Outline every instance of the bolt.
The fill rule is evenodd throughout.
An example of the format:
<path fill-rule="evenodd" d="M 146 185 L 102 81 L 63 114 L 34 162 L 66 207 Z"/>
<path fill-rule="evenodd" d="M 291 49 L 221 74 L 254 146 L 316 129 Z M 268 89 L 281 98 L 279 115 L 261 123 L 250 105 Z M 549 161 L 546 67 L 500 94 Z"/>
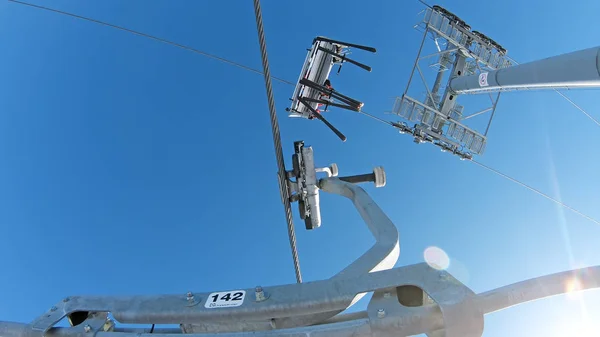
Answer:
<path fill-rule="evenodd" d="M 384 318 L 386 314 L 385 310 L 383 309 L 378 309 L 377 316 L 379 318 Z"/>
<path fill-rule="evenodd" d="M 257 286 L 255 289 L 255 294 L 256 300 L 257 302 L 264 301 L 265 299 L 265 295 L 262 287 L 261 286 Z"/>
<path fill-rule="evenodd" d="M 91 330 L 91 326 L 89 325 L 85 325 L 84 327 L 84 331 L 87 333 L 89 333 Z"/>
<path fill-rule="evenodd" d="M 442 272 L 441 274 L 440 272 L 439 279 L 445 281 L 449 281 L 451 279 L 449 274 L 448 274 L 444 272 Z"/>
<path fill-rule="evenodd" d="M 113 331 L 113 330 L 115 326 L 115 322 L 113 320 L 109 319 L 108 318 L 103 327 L 104 332 L 105 331 Z"/>
<path fill-rule="evenodd" d="M 188 301 L 191 302 L 195 301 L 194 300 L 194 296 L 192 292 L 187 292 L 186 296 Z"/>

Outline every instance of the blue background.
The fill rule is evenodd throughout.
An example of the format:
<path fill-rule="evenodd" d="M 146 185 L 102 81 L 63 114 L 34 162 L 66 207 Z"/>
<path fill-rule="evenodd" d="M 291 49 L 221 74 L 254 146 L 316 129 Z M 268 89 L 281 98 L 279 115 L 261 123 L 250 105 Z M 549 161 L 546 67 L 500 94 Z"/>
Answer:
<path fill-rule="evenodd" d="M 145 294 L 224 290 L 295 282 L 284 217 L 277 186 L 276 169 L 263 76 L 171 46 L 103 26 L 7 2 L 0 2 L 0 283 L 0 319 L 29 322 L 65 296 L 80 294 Z M 317 164 L 338 163 L 341 175 L 364 173 L 379 165 L 385 166 L 389 182 L 384 189 L 365 188 L 396 224 L 401 234 L 399 266 L 422 262 L 424 249 L 433 245 L 444 250 L 451 259 L 449 271 L 477 293 L 533 277 L 600 263 L 599 226 L 514 183 L 428 145 L 415 145 L 411 138 L 366 117 L 337 109 L 326 116 L 349 137 L 343 144 L 319 122 L 287 118 L 284 110 L 294 87 L 274 81 L 273 86 L 288 166 L 295 139 L 314 146 Z M 355 50 L 353 57 L 374 67 L 370 74 L 350 65 L 332 79 L 335 89 L 366 102 L 364 111 L 396 121 L 385 113 L 405 88 L 423 34 L 413 29 L 424 6 L 416 1 L 307 1 L 262 1 L 262 8 L 272 75 L 295 81 L 313 36 L 321 35 L 377 47 L 374 55 Z M 529 184 L 595 218 L 600 218 L 599 128 L 555 92 L 514 92 L 502 96 L 489 136 L 489 146 L 480 161 Z M 35 2 L 173 40 L 260 69 L 261 65 L 252 1 L 227 0 L 215 1 L 79 1 L 59 0 Z M 598 45 L 600 31 L 594 27 L 600 7 L 599 1 L 484 1 L 438 2 L 507 48 L 513 59 L 524 62 Z M 306 281 L 328 278 L 361 255 L 373 242 L 356 211 L 346 199 L 324 194 L 321 198 L 323 227 L 307 233 L 294 208 L 302 273 Z M 515 307 L 486 317 L 485 336 L 599 336 L 600 293 L 590 290 L 585 297 L 561 296 Z M 595 90 L 568 92 L 579 105 L 600 119 Z"/>

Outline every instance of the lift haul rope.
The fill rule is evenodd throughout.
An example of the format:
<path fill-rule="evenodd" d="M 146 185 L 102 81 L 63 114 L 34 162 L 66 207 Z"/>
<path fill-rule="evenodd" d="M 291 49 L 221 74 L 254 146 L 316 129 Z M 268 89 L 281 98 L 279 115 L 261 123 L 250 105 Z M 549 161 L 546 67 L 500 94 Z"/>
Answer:
<path fill-rule="evenodd" d="M 10 2 L 48 11 L 95 23 L 144 37 L 183 49 L 232 65 L 245 70 L 264 75 L 267 89 L 274 143 L 278 164 L 278 177 L 280 184 L 280 192 L 286 208 L 286 218 L 288 222 L 288 232 L 297 281 L 302 283 L 300 268 L 298 260 L 295 234 L 293 226 L 293 218 L 287 197 L 289 192 L 285 183 L 285 171 L 279 129 L 271 86 L 271 79 L 294 86 L 293 82 L 270 75 L 266 50 L 264 39 L 264 30 L 262 26 L 262 16 L 260 10 L 260 4 L 258 0 L 254 0 L 257 25 L 261 47 L 261 54 L 263 58 L 263 67 L 265 72 L 197 49 L 162 38 L 123 27 L 87 17 L 51 8 L 16 0 L 6 0 Z M 475 160 L 470 161 L 487 170 L 530 190 L 579 215 L 599 225 L 599 221 L 548 195 L 518 180 Z M 600 122 L 564 94 L 555 89 L 555 91 L 600 127 Z M 386 124 L 393 125 L 392 123 L 360 110 L 360 113 Z M 431 7 L 423 1 L 419 0 L 424 5 Z"/>
<path fill-rule="evenodd" d="M 281 196 L 284 206 L 288 228 L 288 233 L 296 276 L 297 282 L 302 284 L 302 280 L 298 255 L 297 252 L 295 232 L 293 221 L 293 216 L 289 199 L 289 194 L 283 153 L 274 97 L 272 87 L 267 51 L 262 18 L 262 14 L 259 0 L 254 0 L 254 5 L 257 28 L 265 81 L 273 138 L 275 149 L 278 168 L 278 176 Z"/>

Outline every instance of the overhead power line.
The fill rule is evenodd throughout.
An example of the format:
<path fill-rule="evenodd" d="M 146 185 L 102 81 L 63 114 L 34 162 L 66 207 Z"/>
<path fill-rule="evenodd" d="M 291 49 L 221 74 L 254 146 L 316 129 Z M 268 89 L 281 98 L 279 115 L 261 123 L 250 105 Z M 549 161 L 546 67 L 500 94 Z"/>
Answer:
<path fill-rule="evenodd" d="M 207 57 L 259 74 L 264 74 L 259 70 L 210 53 L 199 50 L 195 48 L 152 35 L 102 21 L 87 17 L 51 8 L 16 0 L 7 0 L 7 1 L 43 10 L 60 14 L 79 19 L 95 23 L 130 33 L 144 37 L 183 49 Z M 273 79 L 286 84 L 295 85 L 292 82 L 273 76 L 272 77 Z"/>

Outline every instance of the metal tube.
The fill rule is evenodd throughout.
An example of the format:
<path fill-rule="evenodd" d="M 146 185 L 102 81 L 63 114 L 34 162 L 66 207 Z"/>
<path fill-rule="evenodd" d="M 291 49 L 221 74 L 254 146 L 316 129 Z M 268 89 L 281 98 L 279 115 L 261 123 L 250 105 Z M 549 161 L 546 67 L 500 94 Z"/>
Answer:
<path fill-rule="evenodd" d="M 352 176 L 344 177 L 339 177 L 340 180 L 351 183 L 356 183 L 371 182 L 375 180 L 375 175 L 372 173 L 368 174 L 365 174 Z"/>
<path fill-rule="evenodd" d="M 484 137 L 487 137 L 491 124 L 495 114 L 496 109 L 501 93 L 499 92 L 496 99 L 493 104 L 493 107 L 491 115 L 487 125 L 486 129 L 484 133 Z"/>
<path fill-rule="evenodd" d="M 600 87 L 600 47 L 594 47 L 531 62 L 476 75 L 454 77 L 448 85 L 455 94 L 463 94 L 505 90 L 530 89 L 549 89 L 562 87 L 575 88 L 587 88 Z"/>
<path fill-rule="evenodd" d="M 576 281 L 579 287 L 575 291 L 596 288 L 600 287 L 600 265 L 562 272 L 527 280 L 478 294 L 473 304 L 480 307 L 483 312 L 487 314 L 522 303 L 560 294 L 567 292 L 565 284 L 570 281 Z M 227 336 L 292 336 L 296 337 L 305 336 L 374 336 L 370 327 L 374 322 L 363 313 L 356 314 L 344 315 L 316 325 L 269 331 L 256 331 L 233 333 L 185 334 L 190 337 Z M 444 329 L 444 321 L 439 305 L 428 305 L 420 307 L 411 308 L 410 312 L 390 314 L 387 322 L 396 336 L 414 335 Z M 32 325 L 12 322 L 0 322 L 0 337 L 80 337 L 86 335 L 78 328 L 52 328 L 45 333 L 39 329 L 34 329 Z M 124 332 L 96 332 L 89 335 L 99 337 L 173 337 L 182 335 L 172 330 L 155 330 L 159 333 L 148 334 L 137 331 L 128 333 L 128 329 L 123 329 Z M 380 282 L 388 275 L 395 279 L 400 279 L 420 270 L 410 271 L 415 267 L 411 266 L 373 274 L 369 278 L 380 275 L 379 280 L 373 279 L 370 283 L 377 288 L 385 288 L 390 286 Z M 360 283 L 365 281 L 364 275 L 346 283 L 339 283 L 338 286 L 350 285 L 354 282 Z M 306 287 L 305 283 L 293 287 Z M 390 336 L 387 334 L 379 336 Z"/>
<path fill-rule="evenodd" d="M 582 268 L 548 275 L 523 281 L 478 294 L 478 303 L 486 314 L 501 310 L 515 305 L 539 299 L 566 293 L 569 291 L 566 286 L 571 281 L 575 286 L 574 292 L 600 287 L 600 266 L 593 266 L 595 267 Z"/>
<path fill-rule="evenodd" d="M 277 336 L 294 337 L 345 337 L 372 336 L 371 330 L 368 319 L 357 320 L 330 324 L 325 327 L 321 326 L 311 326 L 288 329 L 255 332 L 253 331 L 226 333 L 195 333 L 185 334 L 185 336 L 194 337 L 249 337 L 254 336 L 273 337 Z M 84 334 L 83 332 L 68 328 L 54 328 L 50 330 L 45 334 L 41 331 L 32 330 L 30 325 L 15 323 L 8 323 L 0 322 L 0 337 L 81 337 L 86 335 L 100 337 L 181 337 L 183 333 L 160 333 L 118 332 L 108 332 L 100 331 L 93 333 Z"/>
<path fill-rule="evenodd" d="M 431 90 L 432 94 L 437 94 L 439 90 L 443 76 L 445 71 L 444 68 L 447 67 L 447 54 L 450 49 L 451 45 L 452 44 L 447 44 L 446 49 L 440 56 L 439 60 L 440 66 L 440 70 L 439 70 L 437 75 L 433 86 Z M 432 102 L 433 105 L 436 102 Z"/>
<path fill-rule="evenodd" d="M 406 96 L 408 89 L 409 88 L 412 81 L 413 76 L 419 61 L 420 60 L 419 55 L 420 55 L 422 50 L 427 36 L 428 30 L 429 25 L 428 24 L 425 30 L 417 56 L 414 63 L 413 68 L 409 77 L 408 83 L 405 89 L 403 96 Z"/>
<path fill-rule="evenodd" d="M 399 232 L 394 224 L 367 193 L 364 189 L 351 183 L 345 182 L 338 178 L 331 178 L 320 179 L 320 187 L 322 191 L 341 195 L 351 200 L 370 230 L 376 241 L 375 245 L 355 261 L 333 277 L 332 279 L 342 279 L 351 277 L 355 277 L 369 273 L 393 268 L 399 256 Z"/>

